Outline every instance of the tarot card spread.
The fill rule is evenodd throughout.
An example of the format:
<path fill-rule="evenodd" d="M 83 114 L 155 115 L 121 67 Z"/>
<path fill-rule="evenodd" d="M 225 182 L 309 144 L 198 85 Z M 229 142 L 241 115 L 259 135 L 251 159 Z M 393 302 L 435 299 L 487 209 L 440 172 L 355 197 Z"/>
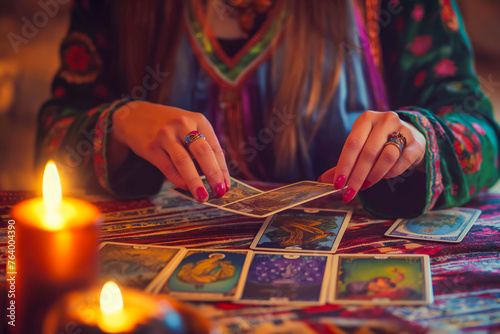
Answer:
<path fill-rule="evenodd" d="M 257 250 L 269 250 L 287 252 L 301 252 L 330 253 L 335 252 L 346 229 L 352 213 L 348 211 L 341 211 L 321 209 L 299 209 L 297 208 L 284 211 L 267 218 L 265 222 L 253 242 L 250 248 Z"/>
<path fill-rule="evenodd" d="M 165 276 L 155 292 L 161 293 L 165 293 L 177 298 L 187 300 L 208 300 L 212 301 L 225 300 L 235 300 L 239 298 L 242 286 L 249 262 L 249 255 L 253 252 L 244 250 L 239 251 L 215 249 L 192 249 L 187 251 L 181 262 L 171 273 L 171 275 Z"/>
<path fill-rule="evenodd" d="M 118 285 L 150 291 L 155 287 L 157 280 L 161 275 L 167 273 L 171 264 L 175 264 L 177 258 L 183 253 L 185 249 L 181 247 L 170 247 L 146 245 L 107 242 L 100 245 L 99 252 L 99 256 L 101 261 L 100 272 L 100 280 L 103 282 L 109 280 L 115 281 Z"/>
<path fill-rule="evenodd" d="M 395 222 L 385 234 L 386 236 L 393 237 L 443 242 L 458 243 L 462 241 L 469 231 L 474 223 L 481 214 L 481 210 L 462 208 L 432 211 L 418 217 L 410 219 L 400 219 Z"/>
<path fill-rule="evenodd" d="M 330 302 L 334 304 L 416 305 L 422 305 L 431 304 L 433 300 L 432 287 L 430 274 L 429 257 L 425 255 L 377 255 L 343 254 L 334 256 L 333 271 L 330 293 Z"/>
<path fill-rule="evenodd" d="M 324 255 L 315 255 L 294 253 L 294 254 L 289 253 L 283 254 L 277 253 L 255 252 L 248 272 L 241 300 L 245 303 L 298 305 L 318 305 L 326 303 L 328 275 L 330 271 L 331 257 Z"/>

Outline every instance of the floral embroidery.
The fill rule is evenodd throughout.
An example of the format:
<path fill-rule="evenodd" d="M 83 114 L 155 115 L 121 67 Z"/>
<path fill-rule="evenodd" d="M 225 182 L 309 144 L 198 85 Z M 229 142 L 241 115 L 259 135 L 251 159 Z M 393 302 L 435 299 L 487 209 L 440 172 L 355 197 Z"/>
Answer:
<path fill-rule="evenodd" d="M 412 123 L 418 128 L 425 137 L 428 144 L 426 151 L 427 161 L 426 166 L 429 186 L 427 189 L 428 193 L 424 210 L 426 212 L 434 207 L 438 198 L 444 190 L 442 174 L 440 167 L 440 155 L 436 130 L 441 134 L 441 130 L 438 122 L 433 125 L 437 125 L 436 129 L 433 127 L 428 118 L 417 111 L 413 111 L 411 107 L 406 107 L 402 109 L 413 121 Z"/>
<path fill-rule="evenodd" d="M 114 194 L 109 183 L 107 161 L 106 157 L 107 153 L 107 142 L 108 136 L 111 130 L 112 122 L 111 118 L 115 110 L 116 110 L 123 105 L 128 102 L 127 98 L 122 100 L 118 100 L 110 104 L 105 104 L 93 109 L 100 112 L 101 112 L 94 128 L 93 149 L 93 163 L 96 176 L 101 186 L 105 189 Z"/>
<path fill-rule="evenodd" d="M 421 5 L 419 4 L 414 7 L 414 8 L 411 15 L 414 20 L 418 22 L 420 22 L 422 19 L 424 15 L 424 7 Z"/>
<path fill-rule="evenodd" d="M 414 86 L 419 87 L 422 85 L 425 80 L 427 76 L 426 72 L 423 70 L 422 70 L 418 72 L 414 80 Z"/>
<path fill-rule="evenodd" d="M 65 58 L 65 62 L 69 65 L 70 70 L 75 71 L 87 71 L 87 66 L 90 60 L 90 56 L 87 52 L 86 48 L 82 46 L 75 45 L 70 47 L 68 52 Z"/>
<path fill-rule="evenodd" d="M 88 118 L 89 117 L 95 114 L 96 112 L 100 110 L 100 107 L 96 107 L 92 109 L 88 112 L 87 116 L 88 114 Z"/>
<path fill-rule="evenodd" d="M 95 127 L 95 135 L 93 145 L 94 152 L 93 155 L 93 159 L 94 169 L 99 182 L 104 189 L 111 191 L 111 189 L 108 183 L 107 167 L 106 152 L 106 141 L 107 137 L 106 135 L 109 119 L 112 114 L 112 109 L 110 108 L 101 113 Z"/>
<path fill-rule="evenodd" d="M 432 45 L 432 37 L 430 36 L 416 36 L 414 40 L 409 46 L 411 52 L 416 56 L 422 56 L 427 53 L 430 49 Z"/>
<path fill-rule="evenodd" d="M 447 123 L 451 129 L 455 136 L 455 140 L 453 142 L 455 153 L 460 162 L 462 168 L 465 174 L 470 174 L 479 171 L 482 162 L 481 145 L 479 137 L 463 124 L 455 123 Z"/>
<path fill-rule="evenodd" d="M 451 2 L 451 0 L 442 0 L 440 1 L 441 7 L 441 16 L 444 23 L 445 27 L 447 27 L 450 31 L 455 32 L 459 30 L 459 25 L 457 16 L 455 11 Z"/>
<path fill-rule="evenodd" d="M 39 120 L 40 124 L 43 124 L 43 129 L 46 130 L 50 129 L 55 118 L 56 112 L 57 111 L 53 108 L 49 108 L 47 111 L 42 114 L 40 119 Z"/>
<path fill-rule="evenodd" d="M 486 132 L 483 127 L 478 124 L 479 123 L 473 122 L 472 125 L 475 130 L 481 135 L 485 135 L 486 133 Z"/>
<path fill-rule="evenodd" d="M 451 76 L 455 74 L 457 70 L 457 68 L 452 60 L 448 59 L 442 59 L 434 68 L 434 70 L 436 77 L 444 77 Z"/>
<path fill-rule="evenodd" d="M 78 84 L 87 83 L 95 81 L 102 68 L 102 61 L 90 37 L 79 32 L 73 32 L 63 41 L 62 52 L 62 59 L 63 59 L 60 76 L 70 83 L 74 83 Z"/>
<path fill-rule="evenodd" d="M 474 195 L 476 188 L 473 184 L 469 189 L 469 196 L 472 197 Z"/>
<path fill-rule="evenodd" d="M 63 138 L 66 134 L 69 127 L 72 123 L 74 119 L 73 117 L 67 117 L 69 118 L 64 118 L 58 121 L 47 134 L 44 139 L 43 148 L 44 152 L 48 153 L 57 151 Z M 52 120 L 50 118 L 50 123 Z"/>

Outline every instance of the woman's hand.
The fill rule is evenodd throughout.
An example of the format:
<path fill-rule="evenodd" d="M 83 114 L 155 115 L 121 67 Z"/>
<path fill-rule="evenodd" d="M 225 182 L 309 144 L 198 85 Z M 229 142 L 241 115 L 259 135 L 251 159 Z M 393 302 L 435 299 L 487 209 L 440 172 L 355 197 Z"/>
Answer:
<path fill-rule="evenodd" d="M 202 202 L 208 199 L 208 194 L 197 171 L 193 158 L 197 161 L 206 178 L 214 194 L 219 197 L 223 196 L 230 186 L 230 178 L 223 151 L 211 125 L 202 114 L 187 111 L 180 109 L 142 101 L 136 101 L 119 108 L 113 115 L 113 131 L 111 136 L 110 163 L 116 166 L 123 162 L 129 149 L 154 165 L 176 186 L 190 191 L 197 200 Z M 204 135 L 205 139 L 197 139 L 190 144 L 188 153 L 184 145 L 184 139 L 187 134 L 195 130 Z"/>
<path fill-rule="evenodd" d="M 424 136 L 412 125 L 401 120 L 395 112 L 382 112 L 366 111 L 358 117 L 354 123 L 353 128 L 345 143 L 340 157 L 337 166 L 324 173 L 318 180 L 322 182 L 333 183 L 336 189 L 340 189 L 347 185 L 343 193 L 342 198 L 345 203 L 350 202 L 359 190 L 364 190 L 384 178 L 394 178 L 410 168 L 415 167 L 421 163 L 425 154 L 426 141 Z M 384 146 L 388 140 L 388 135 L 398 130 L 407 139 L 407 144 L 402 153 L 393 145 Z"/>

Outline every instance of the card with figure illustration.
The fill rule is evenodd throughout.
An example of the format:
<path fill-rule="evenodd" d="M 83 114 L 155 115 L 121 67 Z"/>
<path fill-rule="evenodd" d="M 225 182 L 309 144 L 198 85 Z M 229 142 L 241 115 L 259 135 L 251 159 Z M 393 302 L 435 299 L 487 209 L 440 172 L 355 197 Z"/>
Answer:
<path fill-rule="evenodd" d="M 321 305 L 326 302 L 328 283 L 327 285 L 331 264 L 331 256 L 325 255 L 315 255 L 303 253 L 288 253 L 254 252 L 253 257 L 247 275 L 240 302 L 247 303 L 269 304 L 276 305 Z"/>
<path fill-rule="evenodd" d="M 283 211 L 267 218 L 250 247 L 251 249 L 260 250 L 268 250 L 286 252 L 300 252 L 331 253 L 335 252 L 346 229 L 351 216 L 353 212 L 348 211 L 344 211 L 310 208 L 296 208 Z"/>
<path fill-rule="evenodd" d="M 222 197 L 216 197 L 211 190 L 210 186 L 205 176 L 202 176 L 201 178 L 208 193 L 209 197 L 207 201 L 200 204 L 204 204 L 212 206 L 219 207 L 227 205 L 248 197 L 261 193 L 262 191 L 240 181 L 230 177 L 231 186 L 230 190 Z M 184 190 L 180 188 L 175 187 L 170 188 L 171 191 L 188 199 L 198 202 L 193 196 L 189 190 Z"/>
<path fill-rule="evenodd" d="M 329 302 L 333 304 L 358 304 L 381 305 L 425 305 L 433 303 L 433 298 L 429 259 L 428 255 L 391 255 L 347 254 L 342 254 L 333 256 L 333 272 L 329 294 Z"/>
<path fill-rule="evenodd" d="M 176 267 L 169 275 L 165 275 L 162 281 L 154 291 L 158 293 L 163 293 L 182 300 L 209 301 L 236 300 L 240 297 L 243 283 L 248 267 L 252 251 L 246 250 L 204 249 L 189 249 Z"/>
<path fill-rule="evenodd" d="M 321 197 L 342 191 L 336 189 L 332 184 L 310 181 L 302 181 L 289 185 L 285 186 L 255 195 L 249 198 L 243 199 L 225 206 L 221 209 L 253 217 L 263 218 Z"/>
<path fill-rule="evenodd" d="M 153 290 L 158 278 L 165 274 L 167 274 L 172 265 L 175 265 L 185 251 L 184 247 L 173 247 L 109 242 L 105 242 L 99 246 L 100 268 L 99 281 L 104 282 L 110 280 L 114 281 L 119 285 L 144 290 L 148 292 Z"/>
<path fill-rule="evenodd" d="M 415 239 L 443 242 L 458 243 L 462 241 L 480 215 L 482 210 L 463 208 L 454 208 L 450 209 L 432 211 L 415 218 L 409 219 L 398 219 L 384 235 L 391 237 Z"/>

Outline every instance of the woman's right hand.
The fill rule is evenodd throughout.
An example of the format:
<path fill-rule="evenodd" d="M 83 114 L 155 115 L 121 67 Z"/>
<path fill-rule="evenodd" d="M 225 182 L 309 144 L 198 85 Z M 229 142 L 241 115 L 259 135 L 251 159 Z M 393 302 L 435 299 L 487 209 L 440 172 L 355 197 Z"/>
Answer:
<path fill-rule="evenodd" d="M 219 197 L 223 196 L 230 186 L 230 178 L 223 151 L 210 123 L 202 114 L 191 112 L 176 108 L 142 101 L 133 101 L 119 108 L 113 115 L 113 130 L 111 134 L 110 153 L 110 163 L 116 166 L 123 162 L 130 149 L 136 154 L 153 164 L 164 174 L 166 178 L 176 186 L 186 190 L 189 189 L 193 195 L 198 201 L 203 202 L 208 199 L 208 194 L 197 171 L 193 158 L 197 161 L 207 180 L 214 194 Z M 204 135 L 206 140 L 200 139 L 196 140 L 190 144 L 188 153 L 184 145 L 184 139 L 187 134 L 195 130 Z"/>

